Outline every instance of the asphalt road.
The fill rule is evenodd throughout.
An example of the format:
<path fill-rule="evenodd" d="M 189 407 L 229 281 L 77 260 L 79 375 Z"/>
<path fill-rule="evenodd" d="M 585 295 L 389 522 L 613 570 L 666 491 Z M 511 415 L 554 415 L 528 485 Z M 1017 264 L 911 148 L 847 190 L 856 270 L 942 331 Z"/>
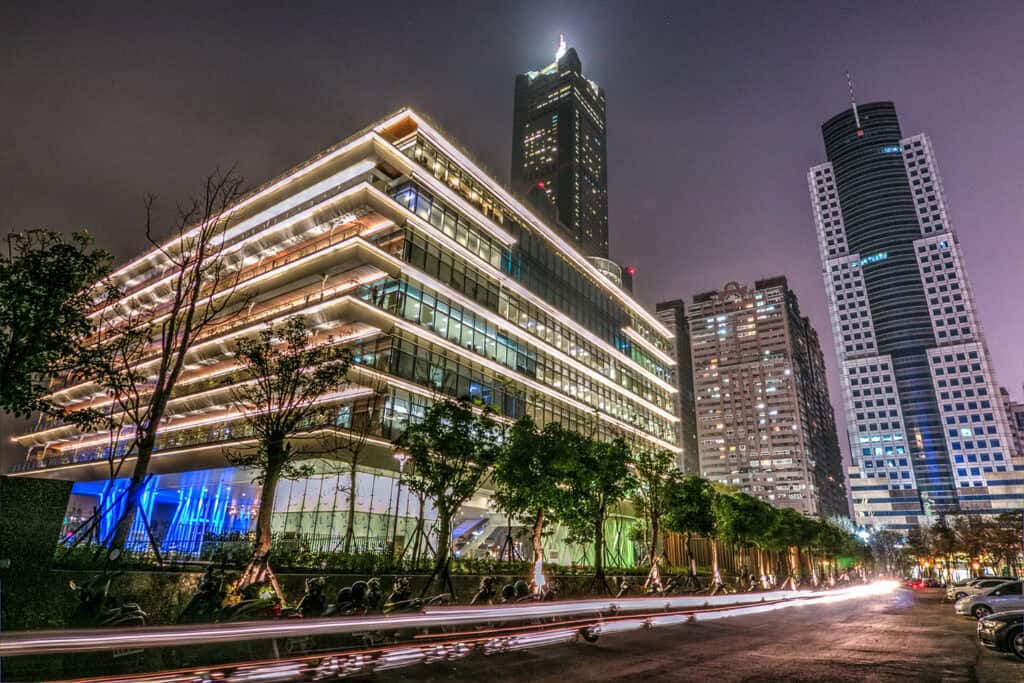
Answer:
<path fill-rule="evenodd" d="M 900 589 L 895 594 L 826 605 L 788 608 L 777 612 L 604 636 L 595 645 L 581 642 L 492 656 L 474 655 L 455 663 L 425 665 L 373 676 L 371 681 L 485 681 L 489 683 L 513 682 L 630 681 L 713 681 L 717 683 L 737 681 L 971 681 L 1024 681 L 1024 663 L 1012 656 L 988 651 L 977 643 L 974 620 L 955 616 L 951 604 L 942 602 L 942 590 L 915 591 Z"/>

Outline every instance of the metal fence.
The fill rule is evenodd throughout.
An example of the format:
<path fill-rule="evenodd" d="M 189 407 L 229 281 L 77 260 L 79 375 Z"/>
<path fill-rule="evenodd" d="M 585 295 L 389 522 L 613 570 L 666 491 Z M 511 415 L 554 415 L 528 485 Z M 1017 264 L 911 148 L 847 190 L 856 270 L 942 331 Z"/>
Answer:
<path fill-rule="evenodd" d="M 242 533 L 236 532 L 219 534 L 207 533 L 172 539 L 162 535 L 160 529 L 154 529 L 152 539 L 146 531 L 133 531 L 126 540 L 125 549 L 134 555 L 156 559 L 155 545 L 162 561 L 210 561 L 228 559 L 236 561 L 249 557 L 255 541 L 255 532 Z M 318 557 L 326 558 L 334 554 L 346 553 L 345 534 L 303 534 L 292 532 L 272 533 L 272 554 L 300 565 L 313 564 Z M 347 554 L 368 561 L 376 558 L 379 563 L 390 561 L 402 553 L 403 548 L 401 544 L 392 552 L 391 539 L 361 536 L 355 536 L 348 543 Z M 98 537 L 82 538 L 81 547 L 94 547 L 100 542 Z M 66 548 L 70 544 L 70 534 L 64 534 Z"/>

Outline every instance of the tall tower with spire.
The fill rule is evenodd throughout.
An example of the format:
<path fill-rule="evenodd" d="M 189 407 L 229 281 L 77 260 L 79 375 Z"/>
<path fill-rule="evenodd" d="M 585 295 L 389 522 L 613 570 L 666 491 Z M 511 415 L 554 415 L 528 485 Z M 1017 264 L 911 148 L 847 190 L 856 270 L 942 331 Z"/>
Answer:
<path fill-rule="evenodd" d="M 552 63 L 537 71 L 530 71 L 517 76 L 515 84 L 513 147 L 511 173 L 512 189 L 525 198 L 545 215 L 555 220 L 585 255 L 608 258 L 608 240 L 607 157 L 604 90 L 597 83 L 584 77 L 580 60 L 575 49 L 567 46 L 562 35 Z"/>

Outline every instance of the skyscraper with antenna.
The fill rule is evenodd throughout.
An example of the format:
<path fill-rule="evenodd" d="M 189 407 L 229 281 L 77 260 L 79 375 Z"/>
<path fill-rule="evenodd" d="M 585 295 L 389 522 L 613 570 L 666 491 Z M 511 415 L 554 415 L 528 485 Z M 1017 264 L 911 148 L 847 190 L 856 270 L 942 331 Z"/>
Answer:
<path fill-rule="evenodd" d="M 854 463 L 848 472 L 857 521 L 880 527 L 909 528 L 938 515 L 955 512 L 993 514 L 1018 509 L 1024 499 L 1024 458 L 1016 450 L 971 291 L 960 246 L 952 226 L 932 144 L 924 133 L 904 138 L 893 102 L 873 102 L 857 106 L 849 73 L 850 107 L 821 125 L 828 162 L 809 169 L 808 180 L 840 372 L 847 430 Z"/>
<path fill-rule="evenodd" d="M 609 251 L 608 236 L 607 148 L 604 89 L 583 75 L 582 65 L 575 49 L 566 45 L 564 36 L 560 36 L 553 62 L 542 69 L 517 75 L 515 93 L 511 174 L 512 190 L 529 200 L 543 213 L 554 216 L 585 255 L 607 259 Z"/>

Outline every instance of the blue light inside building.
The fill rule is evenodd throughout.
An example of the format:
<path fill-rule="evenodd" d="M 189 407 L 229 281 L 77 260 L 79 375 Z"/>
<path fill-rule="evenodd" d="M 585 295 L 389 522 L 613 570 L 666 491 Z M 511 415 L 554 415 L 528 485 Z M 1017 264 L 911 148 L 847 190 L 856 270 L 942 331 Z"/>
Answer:
<path fill-rule="evenodd" d="M 253 527 L 258 505 L 258 492 L 250 482 L 250 474 L 238 468 L 222 468 L 152 476 L 146 484 L 140 503 L 140 511 L 148 523 L 163 552 L 198 552 L 206 536 L 249 532 Z M 70 506 L 88 515 L 95 508 L 105 511 L 99 526 L 99 539 L 107 539 L 124 507 L 123 493 L 128 483 L 127 477 L 112 481 L 75 482 Z M 137 515 L 131 531 L 129 548 L 143 550 L 149 545 L 142 517 Z"/>
<path fill-rule="evenodd" d="M 863 258 L 858 262 L 861 266 L 882 261 L 888 258 L 887 252 L 878 252 L 880 253 L 873 254 Z"/>

